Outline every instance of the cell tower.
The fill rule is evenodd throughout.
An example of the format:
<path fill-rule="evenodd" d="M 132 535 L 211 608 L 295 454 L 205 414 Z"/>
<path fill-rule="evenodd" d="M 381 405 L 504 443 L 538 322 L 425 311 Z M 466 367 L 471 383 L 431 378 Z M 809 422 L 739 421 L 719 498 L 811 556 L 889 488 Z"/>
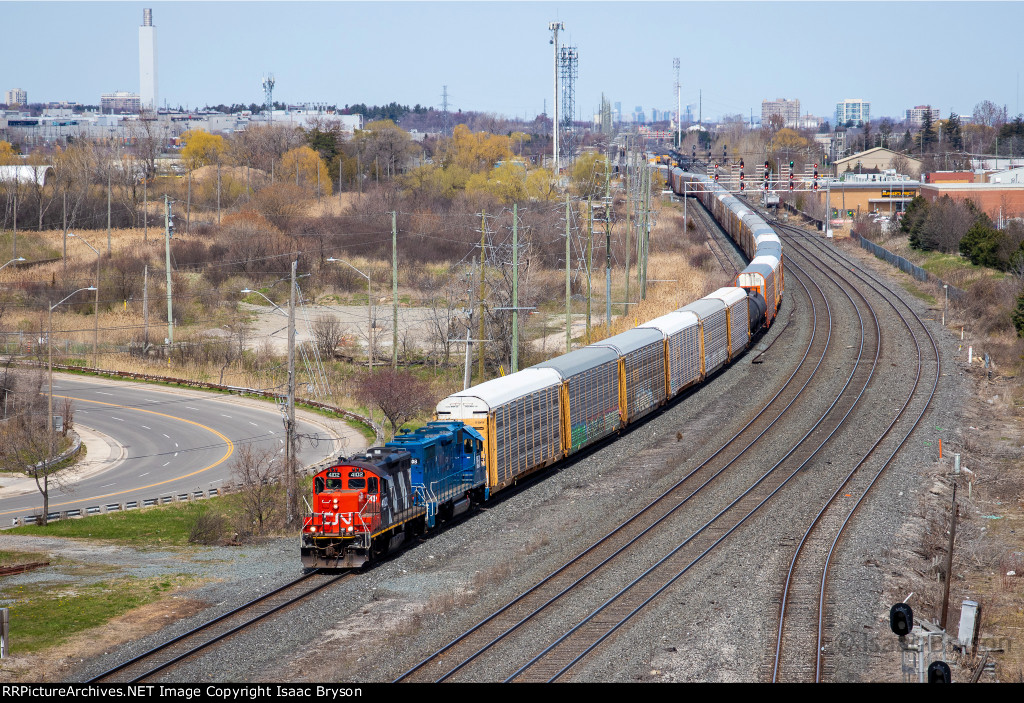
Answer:
<path fill-rule="evenodd" d="M 562 90 L 562 114 L 561 127 L 565 136 L 561 151 L 571 163 L 574 157 L 575 143 L 574 125 L 575 105 L 575 80 L 578 75 L 578 53 L 576 47 L 563 47 L 560 51 L 560 74 Z"/>
<path fill-rule="evenodd" d="M 265 100 L 264 104 L 269 116 L 272 120 L 273 108 L 273 100 L 272 96 L 275 83 L 274 75 L 272 74 L 267 74 L 263 80 L 262 85 L 265 95 Z"/>
<path fill-rule="evenodd" d="M 450 116 L 448 98 L 447 85 L 443 85 L 442 102 L 442 132 L 444 136 L 450 136 L 451 134 Z"/>

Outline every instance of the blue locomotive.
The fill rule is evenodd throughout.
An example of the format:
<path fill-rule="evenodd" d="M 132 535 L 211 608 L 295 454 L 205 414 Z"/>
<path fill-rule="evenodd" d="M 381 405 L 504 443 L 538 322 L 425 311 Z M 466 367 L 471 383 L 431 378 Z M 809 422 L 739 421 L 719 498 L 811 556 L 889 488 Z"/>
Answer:
<path fill-rule="evenodd" d="M 382 447 L 372 447 L 362 454 L 339 458 L 337 462 L 316 474 L 313 480 L 313 505 L 304 520 L 301 535 L 301 559 L 304 566 L 319 568 L 358 568 L 396 548 L 409 538 L 467 511 L 474 502 L 485 500 L 488 496 L 482 450 L 483 438 L 477 431 L 461 422 L 434 421 L 414 431 L 400 434 Z"/>

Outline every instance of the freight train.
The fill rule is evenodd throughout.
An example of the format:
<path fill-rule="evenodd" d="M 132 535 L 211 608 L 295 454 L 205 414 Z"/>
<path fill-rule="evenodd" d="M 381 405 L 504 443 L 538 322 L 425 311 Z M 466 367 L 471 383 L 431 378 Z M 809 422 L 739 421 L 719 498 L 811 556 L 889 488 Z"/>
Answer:
<path fill-rule="evenodd" d="M 435 421 L 362 454 L 342 458 L 313 478 L 313 502 L 303 522 L 300 548 L 302 565 L 317 568 L 356 568 L 373 561 L 412 537 L 460 514 L 525 477 L 574 454 L 632 424 L 736 359 L 750 344 L 752 338 L 775 321 L 784 288 L 782 244 L 773 230 L 751 209 L 707 177 L 675 169 L 670 173 L 673 192 L 699 198 L 751 262 L 736 276 L 735 284 L 627 331 L 518 372 L 458 392 L 438 402 Z"/>

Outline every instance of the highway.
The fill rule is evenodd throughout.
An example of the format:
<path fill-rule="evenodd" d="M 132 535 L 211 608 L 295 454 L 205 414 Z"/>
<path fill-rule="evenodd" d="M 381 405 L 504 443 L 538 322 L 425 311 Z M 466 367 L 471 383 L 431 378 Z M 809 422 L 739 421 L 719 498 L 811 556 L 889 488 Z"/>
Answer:
<path fill-rule="evenodd" d="M 54 512 L 159 497 L 214 488 L 232 481 L 231 469 L 237 448 L 244 443 L 283 451 L 285 434 L 280 411 L 271 403 L 227 395 L 175 389 L 134 382 L 86 378 L 72 375 L 54 374 L 54 412 L 65 397 L 73 399 L 73 425 L 81 430 L 90 453 L 81 471 L 69 472 L 75 477 L 71 485 L 55 486 L 51 481 L 49 511 Z M 299 442 L 299 464 L 313 464 L 332 454 L 347 453 L 366 447 L 366 440 L 357 432 L 338 421 L 321 418 L 312 422 L 297 416 L 297 433 L 312 440 Z M 43 498 L 31 479 L 11 479 L 9 473 L 0 483 L 0 526 L 10 526 L 12 517 L 40 513 Z"/>

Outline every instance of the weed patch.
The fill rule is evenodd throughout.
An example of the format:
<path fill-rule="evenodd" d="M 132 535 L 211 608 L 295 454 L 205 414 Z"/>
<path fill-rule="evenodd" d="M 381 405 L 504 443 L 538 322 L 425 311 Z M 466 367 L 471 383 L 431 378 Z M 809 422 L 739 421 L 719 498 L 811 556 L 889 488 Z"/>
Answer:
<path fill-rule="evenodd" d="M 171 578 L 133 579 L 129 578 L 72 587 L 47 585 L 21 586 L 0 592 L 9 609 L 11 645 L 11 654 L 25 654 L 35 652 L 61 644 L 75 634 L 103 624 L 115 617 L 163 597 L 170 591 L 189 585 L 192 580 L 189 576 L 180 575 Z"/>

